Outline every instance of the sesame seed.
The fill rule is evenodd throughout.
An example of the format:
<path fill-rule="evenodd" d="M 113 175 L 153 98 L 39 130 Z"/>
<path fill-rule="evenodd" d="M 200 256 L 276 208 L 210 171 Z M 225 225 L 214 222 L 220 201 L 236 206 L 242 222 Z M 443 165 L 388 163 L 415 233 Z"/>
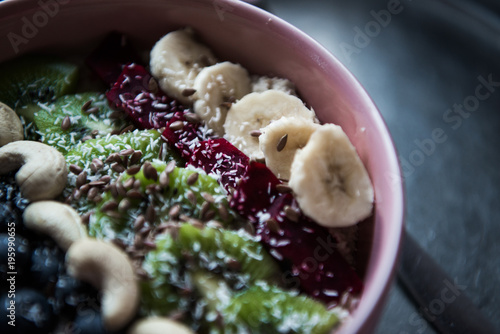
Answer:
<path fill-rule="evenodd" d="M 285 134 L 280 138 L 276 147 L 277 151 L 280 152 L 285 148 L 287 142 L 288 134 Z"/>

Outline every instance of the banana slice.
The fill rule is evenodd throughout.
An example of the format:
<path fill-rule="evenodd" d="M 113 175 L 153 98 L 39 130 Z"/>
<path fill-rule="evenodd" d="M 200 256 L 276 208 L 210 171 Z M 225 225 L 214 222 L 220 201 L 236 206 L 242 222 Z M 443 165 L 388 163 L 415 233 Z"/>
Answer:
<path fill-rule="evenodd" d="M 196 41 L 193 29 L 189 28 L 174 31 L 169 33 L 160 39 L 151 50 L 150 59 L 150 66 L 152 75 L 157 79 L 162 90 L 170 96 L 187 105 L 191 105 L 194 102 L 192 96 L 193 92 L 194 80 L 198 74 L 204 67 L 215 64 L 217 61 L 211 50 L 206 46 Z"/>
<path fill-rule="evenodd" d="M 251 82 L 247 70 L 240 65 L 225 61 L 202 69 L 194 81 L 194 89 L 196 90 L 194 106 L 195 113 L 199 115 L 214 132 L 220 136 L 224 136 L 224 124 L 228 110 L 231 106 L 231 103 L 240 99 L 245 95 L 251 92 Z"/>
<path fill-rule="evenodd" d="M 294 116 L 308 121 L 317 122 L 314 112 L 308 109 L 299 98 L 285 93 L 281 91 L 272 89 L 259 93 L 255 92 L 248 94 L 230 108 L 224 124 L 225 134 L 225 138 L 242 151 L 252 159 L 260 160 L 264 160 L 264 155 L 259 146 L 259 139 L 255 132 L 284 116 Z"/>
<path fill-rule="evenodd" d="M 305 147 L 297 152 L 292 163 L 289 185 L 292 189 L 303 212 L 321 225 L 329 227 L 343 227 L 353 225 L 371 214 L 373 203 L 374 193 L 369 176 L 354 147 L 350 142 L 347 136 L 339 126 L 331 124 L 325 124 L 316 130 L 310 137 Z"/>
<path fill-rule="evenodd" d="M 286 180 L 290 179 L 290 170 L 293 159 L 297 150 L 303 148 L 308 141 L 311 135 L 320 125 L 311 121 L 306 121 L 297 117 L 283 117 L 278 120 L 272 122 L 261 130 L 262 134 L 259 137 L 259 146 L 264 155 L 266 165 L 278 178 Z"/>

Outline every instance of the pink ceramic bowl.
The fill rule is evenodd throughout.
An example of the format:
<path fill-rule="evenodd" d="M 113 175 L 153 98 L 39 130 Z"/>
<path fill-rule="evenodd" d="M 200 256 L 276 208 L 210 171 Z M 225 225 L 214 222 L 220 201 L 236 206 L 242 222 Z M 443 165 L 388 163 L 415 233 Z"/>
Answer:
<path fill-rule="evenodd" d="M 243 2 L 220 0 L 81 0 L 6 0 L 0 4 L 0 62 L 28 52 L 37 51 L 65 54 L 87 54 L 110 30 L 119 30 L 129 34 L 136 45 L 147 50 L 166 32 L 188 25 L 194 27 L 205 43 L 209 45 L 221 59 L 240 63 L 253 73 L 286 77 L 295 83 L 301 96 L 316 112 L 321 121 L 337 123 L 342 126 L 356 147 L 372 178 L 376 196 L 376 204 L 373 219 L 362 223 L 358 259 L 361 264 L 365 288 L 359 306 L 353 314 L 351 319 L 343 324 L 337 333 L 369 333 L 374 329 L 395 270 L 403 227 L 403 193 L 397 156 L 388 131 L 375 105 L 361 86 L 339 61 L 315 41 L 291 25 L 268 13 Z"/>

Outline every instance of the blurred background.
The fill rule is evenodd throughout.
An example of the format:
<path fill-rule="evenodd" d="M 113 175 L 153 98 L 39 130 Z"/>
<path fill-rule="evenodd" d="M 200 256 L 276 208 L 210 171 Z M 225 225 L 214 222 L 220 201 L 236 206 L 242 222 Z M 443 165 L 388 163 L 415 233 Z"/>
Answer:
<path fill-rule="evenodd" d="M 328 0 L 266 0 L 262 6 L 300 29 L 318 41 L 335 55 L 359 80 L 377 105 L 394 139 L 403 169 L 407 200 L 407 230 L 459 285 L 464 286 L 465 292 L 496 327 L 500 328 L 500 82 L 500 1 L 492 0 L 465 1 L 425 0 Z M 423 310 L 414 304 L 405 292 L 400 281 L 395 280 L 376 333 L 427 334 L 436 332 L 421 316 Z"/>

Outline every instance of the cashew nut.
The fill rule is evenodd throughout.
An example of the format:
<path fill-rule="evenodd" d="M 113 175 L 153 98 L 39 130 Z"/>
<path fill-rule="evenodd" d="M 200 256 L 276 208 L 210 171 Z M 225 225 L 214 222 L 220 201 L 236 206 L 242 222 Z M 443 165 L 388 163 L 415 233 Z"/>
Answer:
<path fill-rule="evenodd" d="M 139 292 L 138 283 L 134 273 L 133 265 L 128 257 L 122 250 L 110 243 L 90 238 L 83 238 L 73 243 L 69 248 L 66 254 L 66 260 L 67 270 L 70 275 L 90 283 L 102 291 L 101 311 L 105 328 L 111 331 L 118 330 L 122 328 L 135 316 L 139 302 Z"/>
<path fill-rule="evenodd" d="M 148 318 L 144 318 L 139 320 L 132 325 L 127 334 L 166 334 L 164 333 L 173 334 L 193 334 L 195 333 L 185 326 L 168 318 L 160 317 L 150 317 Z"/>
<path fill-rule="evenodd" d="M 24 133 L 22 124 L 17 114 L 10 107 L 5 104 L 0 102 L 0 147 L 1 147 L 11 142 L 22 140 L 24 139 Z"/>
<path fill-rule="evenodd" d="M 42 143 L 33 141 L 14 141 L 0 148 L 0 175 L 14 170 L 19 169 L 15 177 L 17 183 L 20 187 L 21 193 L 31 202 L 39 200 L 53 199 L 59 195 L 63 190 L 67 181 L 67 169 L 65 160 L 63 155 L 54 148 Z"/>
<path fill-rule="evenodd" d="M 82 223 L 79 215 L 71 206 L 55 201 L 40 201 L 31 204 L 26 208 L 23 214 L 24 225 L 28 228 L 49 236 L 65 251 L 70 247 L 72 243 L 87 236 L 86 229 Z"/>

